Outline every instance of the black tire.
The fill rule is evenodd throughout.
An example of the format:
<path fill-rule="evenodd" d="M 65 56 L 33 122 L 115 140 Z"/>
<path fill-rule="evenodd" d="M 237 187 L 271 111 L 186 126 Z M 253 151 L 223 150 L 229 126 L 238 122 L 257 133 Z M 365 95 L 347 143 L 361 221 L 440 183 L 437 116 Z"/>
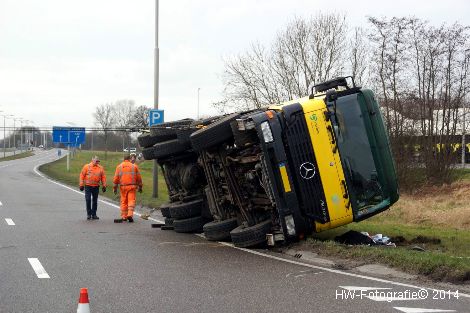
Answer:
<path fill-rule="evenodd" d="M 150 128 L 150 134 L 152 138 L 154 138 L 155 143 L 158 143 L 174 139 L 178 138 L 177 137 L 175 129 L 182 126 L 190 125 L 194 121 L 191 119 L 185 119 L 181 120 L 175 121 L 159 124 Z"/>
<path fill-rule="evenodd" d="M 198 130 L 196 132 L 192 133 L 190 137 L 192 146 L 197 151 L 203 150 L 217 145 L 233 137 L 230 122 L 234 120 L 240 116 L 238 113 L 234 113 L 221 118 L 210 124 L 206 127 Z"/>
<path fill-rule="evenodd" d="M 147 148 L 152 146 L 158 142 L 158 138 L 157 138 L 153 136 L 149 133 L 144 133 L 137 137 L 139 145 L 142 148 Z"/>
<path fill-rule="evenodd" d="M 154 154 L 154 150 L 155 150 L 153 146 L 149 147 L 142 150 L 142 154 L 145 160 L 150 160 L 155 159 Z"/>
<path fill-rule="evenodd" d="M 177 139 L 172 139 L 174 140 L 171 140 L 159 143 L 153 146 L 154 150 L 154 159 L 161 159 L 176 155 L 181 153 L 189 149 L 191 147 L 188 145 L 183 145 L 179 143 Z"/>
<path fill-rule="evenodd" d="M 164 222 L 166 227 L 167 226 L 173 226 L 174 220 L 173 218 L 165 217 Z"/>
<path fill-rule="evenodd" d="M 246 248 L 244 247 L 249 247 L 266 242 L 266 236 L 269 232 L 271 230 L 272 224 L 271 220 L 267 220 L 250 227 L 246 227 L 242 225 L 236 228 L 230 232 L 231 238 L 234 246 L 239 247 Z"/>
<path fill-rule="evenodd" d="M 211 241 L 220 241 L 225 240 L 230 238 L 230 232 L 238 226 L 237 220 L 236 218 L 233 218 L 222 221 L 213 221 L 206 224 L 203 227 L 204 234 L 206 238 Z"/>
<path fill-rule="evenodd" d="M 192 217 L 200 216 L 203 203 L 203 199 L 198 199 L 193 201 L 184 203 L 184 202 L 174 204 L 169 207 L 170 215 L 172 218 L 177 219 L 186 219 Z"/>
<path fill-rule="evenodd" d="M 203 228 L 203 226 L 205 223 L 205 219 L 200 216 L 196 216 L 198 217 L 194 217 L 186 219 L 174 220 L 173 224 L 175 233 L 176 232 L 181 233 L 202 232 Z"/>
<path fill-rule="evenodd" d="M 180 143 L 184 145 L 190 145 L 191 143 L 190 139 L 190 135 L 198 129 L 194 128 L 180 128 L 182 129 L 178 129 L 174 130 L 176 131 L 177 138 Z"/>
<path fill-rule="evenodd" d="M 160 210 L 163 217 L 169 218 L 171 217 L 170 213 L 170 209 L 169 208 L 171 204 L 163 204 L 160 206 Z"/>

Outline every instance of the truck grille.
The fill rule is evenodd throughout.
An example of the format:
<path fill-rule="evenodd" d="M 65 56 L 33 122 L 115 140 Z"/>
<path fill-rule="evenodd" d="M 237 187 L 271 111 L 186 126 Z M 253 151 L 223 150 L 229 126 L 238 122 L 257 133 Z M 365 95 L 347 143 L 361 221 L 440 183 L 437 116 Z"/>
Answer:
<path fill-rule="evenodd" d="M 317 162 L 314 153 L 310 136 L 302 110 L 291 115 L 286 124 L 285 139 L 286 151 L 294 178 L 294 184 L 300 203 L 301 209 L 306 216 L 321 223 L 326 223 L 330 220 L 322 184 L 319 173 Z M 312 168 L 312 164 L 315 169 L 315 174 L 310 178 L 312 172 L 305 172 L 305 167 Z M 304 163 L 303 170 L 301 174 L 301 167 Z"/>

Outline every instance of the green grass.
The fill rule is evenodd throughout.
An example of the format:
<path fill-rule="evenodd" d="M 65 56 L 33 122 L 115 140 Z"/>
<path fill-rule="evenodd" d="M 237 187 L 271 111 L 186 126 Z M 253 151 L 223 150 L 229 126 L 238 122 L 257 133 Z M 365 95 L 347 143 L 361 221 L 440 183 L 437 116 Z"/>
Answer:
<path fill-rule="evenodd" d="M 461 283 L 470 280 L 470 232 L 466 230 L 415 225 L 403 225 L 396 221 L 387 221 L 379 215 L 369 220 L 358 223 L 354 223 L 315 235 L 307 241 L 306 245 L 322 255 L 356 260 L 361 260 L 367 263 L 380 263 L 395 267 L 408 273 L 424 275 L 434 280 Z M 363 246 L 348 246 L 333 242 L 334 237 L 344 233 L 349 230 L 365 231 L 372 235 L 379 233 L 389 237 L 403 236 L 407 242 L 401 244 L 397 242 L 397 248 L 382 247 L 378 246 L 373 247 Z M 439 239 L 441 243 L 415 243 L 411 241 L 419 236 L 430 239 Z M 424 248 L 424 252 L 411 250 L 415 245 Z"/>
<path fill-rule="evenodd" d="M 70 169 L 67 173 L 66 164 L 66 157 L 60 159 L 51 163 L 42 165 L 39 170 L 52 178 L 62 182 L 78 189 L 79 183 L 79 175 L 83 165 L 91 161 L 92 156 L 97 155 L 100 157 L 100 164 L 104 167 L 107 178 L 107 182 L 108 188 L 107 192 L 101 195 L 112 199 L 119 202 L 119 195 L 114 195 L 112 191 L 112 182 L 115 170 L 117 165 L 122 162 L 124 153 L 116 152 L 108 152 L 106 160 L 104 151 L 82 151 L 74 155 L 70 160 Z M 153 174 L 153 161 L 144 161 L 138 165 L 141 172 L 143 183 L 143 190 L 142 194 L 137 193 L 137 205 L 142 205 L 150 207 L 157 207 L 168 200 L 168 194 L 166 185 L 163 177 L 159 171 L 158 185 L 159 195 L 158 199 L 152 198 Z"/>
<path fill-rule="evenodd" d="M 13 160 L 18 159 L 25 158 L 34 155 L 34 153 L 30 151 L 28 151 L 14 155 L 9 156 L 4 158 L 0 158 L 0 162 Z"/>
<path fill-rule="evenodd" d="M 310 239 L 305 244 L 316 252 L 321 255 L 343 259 L 361 260 L 363 264 L 380 263 L 385 264 L 399 269 L 405 272 L 423 275 L 433 280 L 457 283 L 464 283 L 470 281 L 470 259 L 451 257 L 449 254 L 432 251 L 421 252 L 412 250 L 407 247 L 390 248 L 377 246 L 349 246 L 340 244 L 330 241 L 322 241 Z"/>
<path fill-rule="evenodd" d="M 452 173 L 452 179 L 453 181 L 464 180 L 470 180 L 470 169 L 465 169 L 459 168 L 461 169 L 454 169 Z"/>

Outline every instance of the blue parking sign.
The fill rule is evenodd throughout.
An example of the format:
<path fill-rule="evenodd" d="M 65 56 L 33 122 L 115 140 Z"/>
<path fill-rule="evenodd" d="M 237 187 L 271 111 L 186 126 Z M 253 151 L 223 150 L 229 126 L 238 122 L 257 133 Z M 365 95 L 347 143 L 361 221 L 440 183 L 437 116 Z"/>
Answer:
<path fill-rule="evenodd" d="M 164 110 L 160 110 L 154 109 L 149 111 L 149 126 L 151 126 L 163 123 L 164 121 Z"/>

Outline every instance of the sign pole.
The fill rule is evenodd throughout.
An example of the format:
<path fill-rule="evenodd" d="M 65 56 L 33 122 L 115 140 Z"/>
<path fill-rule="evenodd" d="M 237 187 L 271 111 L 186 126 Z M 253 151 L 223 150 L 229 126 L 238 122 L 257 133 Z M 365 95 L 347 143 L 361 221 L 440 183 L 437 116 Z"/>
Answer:
<path fill-rule="evenodd" d="M 154 108 L 158 110 L 159 94 L 159 57 L 158 34 L 158 20 L 159 0 L 156 0 L 155 7 L 155 57 L 154 64 L 155 62 L 154 85 Z M 153 181 L 152 198 L 158 198 L 158 164 L 156 160 L 154 160 L 153 171 Z"/>
<path fill-rule="evenodd" d="M 67 145 L 67 171 L 71 170 L 70 169 L 70 148 L 68 143 Z"/>

